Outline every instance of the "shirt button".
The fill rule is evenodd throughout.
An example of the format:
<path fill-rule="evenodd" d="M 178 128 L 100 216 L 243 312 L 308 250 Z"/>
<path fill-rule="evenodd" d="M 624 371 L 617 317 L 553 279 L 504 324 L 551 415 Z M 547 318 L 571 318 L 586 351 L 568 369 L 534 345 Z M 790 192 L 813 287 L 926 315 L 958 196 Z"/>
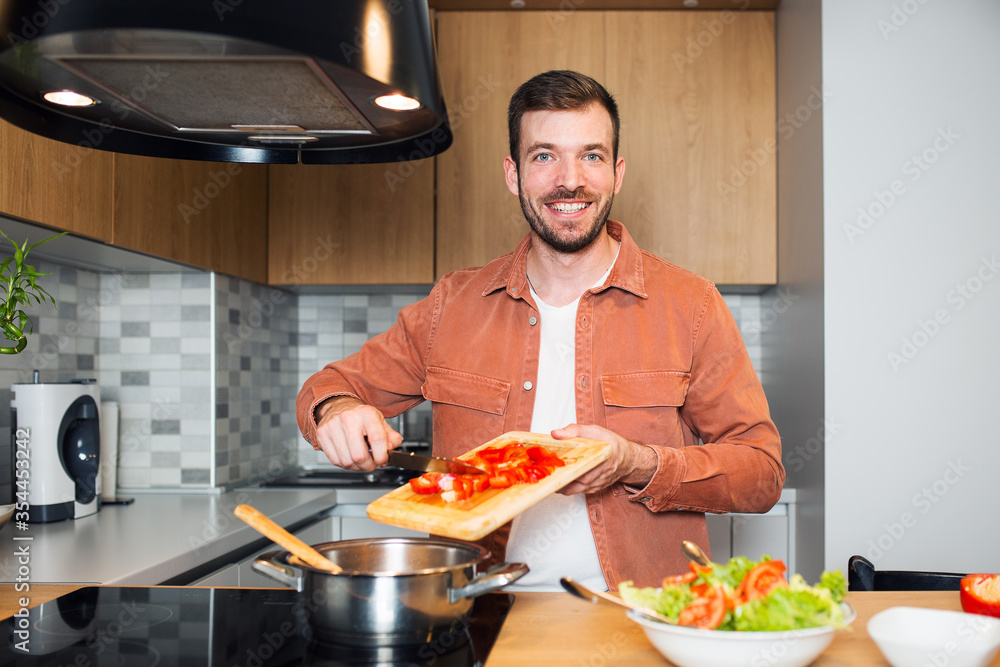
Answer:
<path fill-rule="evenodd" d="M 537 319 L 535 316 L 531 316 L 528 321 L 531 326 L 533 326 L 537 324 Z"/>
<path fill-rule="evenodd" d="M 587 328 L 588 324 L 589 321 L 587 316 L 581 316 L 579 320 L 579 324 L 581 328 Z"/>
<path fill-rule="evenodd" d="M 582 388 L 586 389 L 588 385 L 588 380 L 586 376 L 581 376 L 580 383 Z"/>
<path fill-rule="evenodd" d="M 648 497 L 643 497 L 638 500 L 641 500 L 639 501 L 644 503 L 649 502 L 653 499 L 652 498 L 647 496 Z"/>
<path fill-rule="evenodd" d="M 524 381 L 523 387 L 525 391 L 529 391 L 531 390 L 533 386 L 532 382 L 528 381 Z"/>

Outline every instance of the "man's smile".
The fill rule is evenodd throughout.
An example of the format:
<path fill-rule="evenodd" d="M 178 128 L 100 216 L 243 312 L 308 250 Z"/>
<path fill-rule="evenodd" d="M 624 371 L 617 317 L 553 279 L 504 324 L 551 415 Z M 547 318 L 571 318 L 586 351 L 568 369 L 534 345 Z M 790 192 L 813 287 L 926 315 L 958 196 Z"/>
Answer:
<path fill-rule="evenodd" d="M 592 202 L 580 201 L 572 201 L 568 202 L 551 202 L 546 204 L 546 207 L 558 213 L 569 214 L 577 213 L 590 207 Z"/>

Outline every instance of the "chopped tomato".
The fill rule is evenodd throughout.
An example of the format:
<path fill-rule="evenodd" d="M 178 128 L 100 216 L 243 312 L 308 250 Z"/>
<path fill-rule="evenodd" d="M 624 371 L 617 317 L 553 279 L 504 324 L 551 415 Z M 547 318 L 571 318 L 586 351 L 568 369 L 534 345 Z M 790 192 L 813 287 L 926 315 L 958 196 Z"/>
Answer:
<path fill-rule="evenodd" d="M 1000 617 L 1000 574 L 972 574 L 962 578 L 960 589 L 960 597 L 962 608 L 965 612 L 970 613 Z"/>
<path fill-rule="evenodd" d="M 500 471 L 489 478 L 489 485 L 493 488 L 507 488 L 518 482 L 516 475 L 513 471 Z"/>
<path fill-rule="evenodd" d="M 734 603 L 738 605 L 767 596 L 774 589 L 780 587 L 787 587 L 787 582 L 783 574 L 787 568 L 781 560 L 771 560 L 760 563 L 746 574 L 734 593 Z"/>
<path fill-rule="evenodd" d="M 661 585 L 664 587 L 675 586 L 692 583 L 698 576 L 696 572 L 692 571 L 686 573 L 674 575 L 669 575 L 663 578 Z"/>
<path fill-rule="evenodd" d="M 720 583 L 710 587 L 680 612 L 678 619 L 678 625 L 708 629 L 715 629 L 721 625 L 725 617 L 727 604 L 725 591 Z"/>
<path fill-rule="evenodd" d="M 541 446 L 532 446 L 527 449 L 528 457 L 535 463 L 552 468 L 565 466 L 565 462 L 551 451 Z"/>
<path fill-rule="evenodd" d="M 442 491 L 441 495 L 444 502 L 455 502 L 469 498 L 473 492 L 473 481 L 466 476 L 446 476 L 452 478 L 449 482 L 449 488 Z"/>
<path fill-rule="evenodd" d="M 481 492 L 487 490 L 490 485 L 490 476 L 487 474 L 478 474 L 470 476 L 474 492 Z"/>
<path fill-rule="evenodd" d="M 440 492 L 446 503 L 465 499 L 476 493 L 492 488 L 507 488 L 515 484 L 537 482 L 552 474 L 555 468 L 567 465 L 553 451 L 541 446 L 527 447 L 519 442 L 503 446 L 484 448 L 464 460 L 488 473 L 486 474 L 462 475 L 434 473 L 427 473 L 409 481 L 411 489 L 417 494 L 432 494 Z"/>
<path fill-rule="evenodd" d="M 426 473 L 418 477 L 409 480 L 409 484 L 412 490 L 416 493 L 424 495 L 437 493 L 441 490 L 438 484 L 438 480 L 443 476 L 439 473 Z"/>

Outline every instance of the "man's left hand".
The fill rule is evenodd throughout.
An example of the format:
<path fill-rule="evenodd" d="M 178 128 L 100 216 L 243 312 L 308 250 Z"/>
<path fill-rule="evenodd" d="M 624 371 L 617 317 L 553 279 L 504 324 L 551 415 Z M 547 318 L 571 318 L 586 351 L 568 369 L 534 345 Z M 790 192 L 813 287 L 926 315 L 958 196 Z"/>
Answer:
<path fill-rule="evenodd" d="M 594 493 L 619 481 L 635 486 L 642 487 L 650 481 L 657 465 L 657 456 L 650 447 L 629 440 L 607 429 L 594 425 L 571 424 L 563 428 L 552 431 L 552 437 L 559 440 L 580 437 L 605 441 L 612 445 L 612 452 L 609 458 L 560 490 L 560 494 L 569 495 L 581 493 Z"/>

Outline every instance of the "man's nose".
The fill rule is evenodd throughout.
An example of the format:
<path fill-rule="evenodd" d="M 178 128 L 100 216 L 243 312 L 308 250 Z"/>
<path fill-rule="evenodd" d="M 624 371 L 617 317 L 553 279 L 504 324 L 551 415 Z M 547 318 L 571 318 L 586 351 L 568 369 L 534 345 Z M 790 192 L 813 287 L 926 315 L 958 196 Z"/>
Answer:
<path fill-rule="evenodd" d="M 583 184 L 585 179 L 582 166 L 577 160 L 567 160 L 560 163 L 560 168 L 557 175 L 558 179 L 557 185 L 569 191 L 574 191 Z"/>

